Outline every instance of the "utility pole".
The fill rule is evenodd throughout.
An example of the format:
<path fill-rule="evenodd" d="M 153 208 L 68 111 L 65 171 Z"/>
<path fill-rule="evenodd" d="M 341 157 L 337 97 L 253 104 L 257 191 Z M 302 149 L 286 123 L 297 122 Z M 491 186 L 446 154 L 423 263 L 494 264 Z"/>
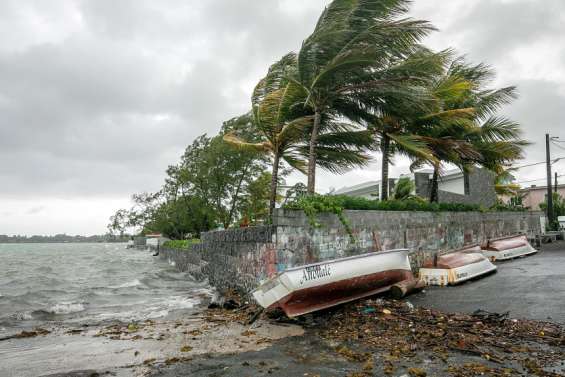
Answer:
<path fill-rule="evenodd" d="M 554 191 L 557 195 L 558 191 L 558 174 L 559 173 L 555 172 L 554 185 Z"/>
<path fill-rule="evenodd" d="M 550 143 L 550 135 L 546 133 L 546 153 L 547 175 L 547 213 L 548 223 L 550 227 L 553 225 L 553 204 L 552 181 L 551 166 Z"/>

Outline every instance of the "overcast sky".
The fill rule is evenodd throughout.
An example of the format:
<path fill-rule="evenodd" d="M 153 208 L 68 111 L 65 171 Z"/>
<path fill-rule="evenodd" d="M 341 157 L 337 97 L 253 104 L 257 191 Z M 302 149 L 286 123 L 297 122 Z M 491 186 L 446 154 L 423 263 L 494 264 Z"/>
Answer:
<path fill-rule="evenodd" d="M 301 42 L 312 30 L 326 0 L 208 0 L 199 2 L 184 0 L 61 0 L 57 1 L 3 0 L 0 4 L 0 234 L 104 233 L 108 218 L 117 208 L 129 206 L 129 196 L 135 192 L 158 190 L 167 166 L 176 163 L 184 148 L 199 134 L 217 132 L 222 121 L 248 111 L 250 92 L 271 63 L 289 51 L 299 49 Z M 499 73 L 496 85 L 518 85 L 521 99 L 505 109 L 505 113 L 523 125 L 526 138 L 535 144 L 528 149 L 528 163 L 544 160 L 544 133 L 565 137 L 565 1 L 559 0 L 415 0 L 410 15 L 431 21 L 440 30 L 425 42 L 434 49 L 453 47 L 472 61 L 489 63 Z M 368 169 L 348 173 L 346 177 L 322 174 L 318 180 L 320 191 L 379 178 L 378 162 Z M 544 177 L 543 165 L 521 170 L 519 179 L 523 181 Z M 392 170 L 393 176 L 407 171 L 407 163 L 398 160 Z M 565 175 L 565 163 L 557 163 L 557 171 Z M 565 156 L 565 150 L 555 149 L 556 157 Z"/>

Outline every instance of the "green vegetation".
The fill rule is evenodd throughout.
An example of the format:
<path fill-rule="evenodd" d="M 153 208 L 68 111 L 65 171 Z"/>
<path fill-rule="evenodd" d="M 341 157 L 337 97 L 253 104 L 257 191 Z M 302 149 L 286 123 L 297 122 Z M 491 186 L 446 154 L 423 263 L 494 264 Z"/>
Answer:
<path fill-rule="evenodd" d="M 163 245 L 164 249 L 165 248 L 184 250 L 189 250 L 192 245 L 199 244 L 201 240 L 197 239 L 192 239 L 188 240 L 174 240 L 166 241 Z"/>
<path fill-rule="evenodd" d="M 304 196 L 286 205 L 286 209 L 304 210 L 307 214 L 312 212 L 313 209 L 320 213 L 325 212 L 330 212 L 334 213 L 343 210 L 366 210 L 389 211 L 417 211 L 438 212 L 447 211 L 458 212 L 479 211 L 483 212 L 487 210 L 477 205 L 442 203 L 431 203 L 419 198 L 412 198 L 405 200 L 391 200 L 385 201 L 375 200 L 358 197 L 342 196 L 315 195 L 313 196 Z"/>
<path fill-rule="evenodd" d="M 415 184 L 410 178 L 400 178 L 396 184 L 394 188 L 393 199 L 399 201 L 411 199 L 418 199 L 413 193 L 416 189 Z"/>
<path fill-rule="evenodd" d="M 307 198 L 300 197 L 287 206 L 303 209 L 315 224 L 315 213 L 333 212 L 348 226 L 342 214 L 343 209 L 404 210 L 411 211 L 451 211 L 480 210 L 477 206 L 438 204 L 438 181 L 447 165 L 455 165 L 466 174 L 479 165 L 497 173 L 497 192 L 514 188 L 508 172 L 513 162 L 521 158 L 524 145 L 518 124 L 497 114 L 502 107 L 516 98 L 515 87 L 491 88 L 495 72 L 484 64 L 470 64 L 450 50 L 435 52 L 423 46 L 421 40 L 436 29 L 426 21 L 407 18 L 410 0 L 333 0 L 323 11 L 312 33 L 303 42 L 299 51 L 288 53 L 273 64 L 256 86 L 251 97 L 249 113 L 225 122 L 217 136 L 200 135 L 188 148 L 177 165 L 169 167 L 164 185 L 159 192 L 134 195 L 132 209 L 118 211 L 110 220 L 109 230 L 120 235 L 130 228 L 143 232 L 161 232 L 175 239 L 183 239 L 217 227 L 244 226 L 269 222 L 286 176 L 294 170 L 307 175 Z M 315 196 L 317 167 L 337 174 L 369 163 L 372 151 L 382 154 L 382 182 L 388 182 L 389 166 L 397 155 L 409 157 L 412 171 L 427 164 L 434 170 L 429 202 L 413 196 L 411 182 L 400 182 L 390 202 L 386 184 L 380 202 L 353 198 Z"/>
<path fill-rule="evenodd" d="M 553 231 L 559 230 L 560 225 L 557 219 L 560 216 L 565 216 L 565 199 L 560 194 L 553 192 L 553 212 L 555 220 L 553 223 L 547 225 L 548 230 Z M 547 200 L 540 204 L 540 208 L 545 212 L 547 212 Z"/>

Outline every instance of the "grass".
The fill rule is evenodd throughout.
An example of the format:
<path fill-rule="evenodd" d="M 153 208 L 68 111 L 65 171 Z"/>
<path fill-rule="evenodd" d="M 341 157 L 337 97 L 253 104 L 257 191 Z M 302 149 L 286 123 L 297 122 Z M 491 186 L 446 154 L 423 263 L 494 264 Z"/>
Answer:
<path fill-rule="evenodd" d="M 189 250 L 191 246 L 195 244 L 199 244 L 201 241 L 198 239 L 191 239 L 189 240 L 174 240 L 166 241 L 163 245 L 163 247 L 173 249 L 185 250 Z"/>

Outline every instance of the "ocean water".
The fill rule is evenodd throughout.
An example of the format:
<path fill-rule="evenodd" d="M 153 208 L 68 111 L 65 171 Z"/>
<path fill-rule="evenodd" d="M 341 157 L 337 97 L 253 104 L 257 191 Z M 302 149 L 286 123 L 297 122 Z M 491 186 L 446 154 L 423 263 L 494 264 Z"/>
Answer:
<path fill-rule="evenodd" d="M 147 251 L 126 250 L 124 244 L 0 244 L 0 337 L 6 333 L 12 333 L 16 330 L 52 323 L 98 324 L 110 321 L 138 321 L 165 317 L 181 311 L 189 311 L 211 295 L 211 291 L 205 283 L 195 281 L 190 275 L 178 272 L 166 262 Z"/>

